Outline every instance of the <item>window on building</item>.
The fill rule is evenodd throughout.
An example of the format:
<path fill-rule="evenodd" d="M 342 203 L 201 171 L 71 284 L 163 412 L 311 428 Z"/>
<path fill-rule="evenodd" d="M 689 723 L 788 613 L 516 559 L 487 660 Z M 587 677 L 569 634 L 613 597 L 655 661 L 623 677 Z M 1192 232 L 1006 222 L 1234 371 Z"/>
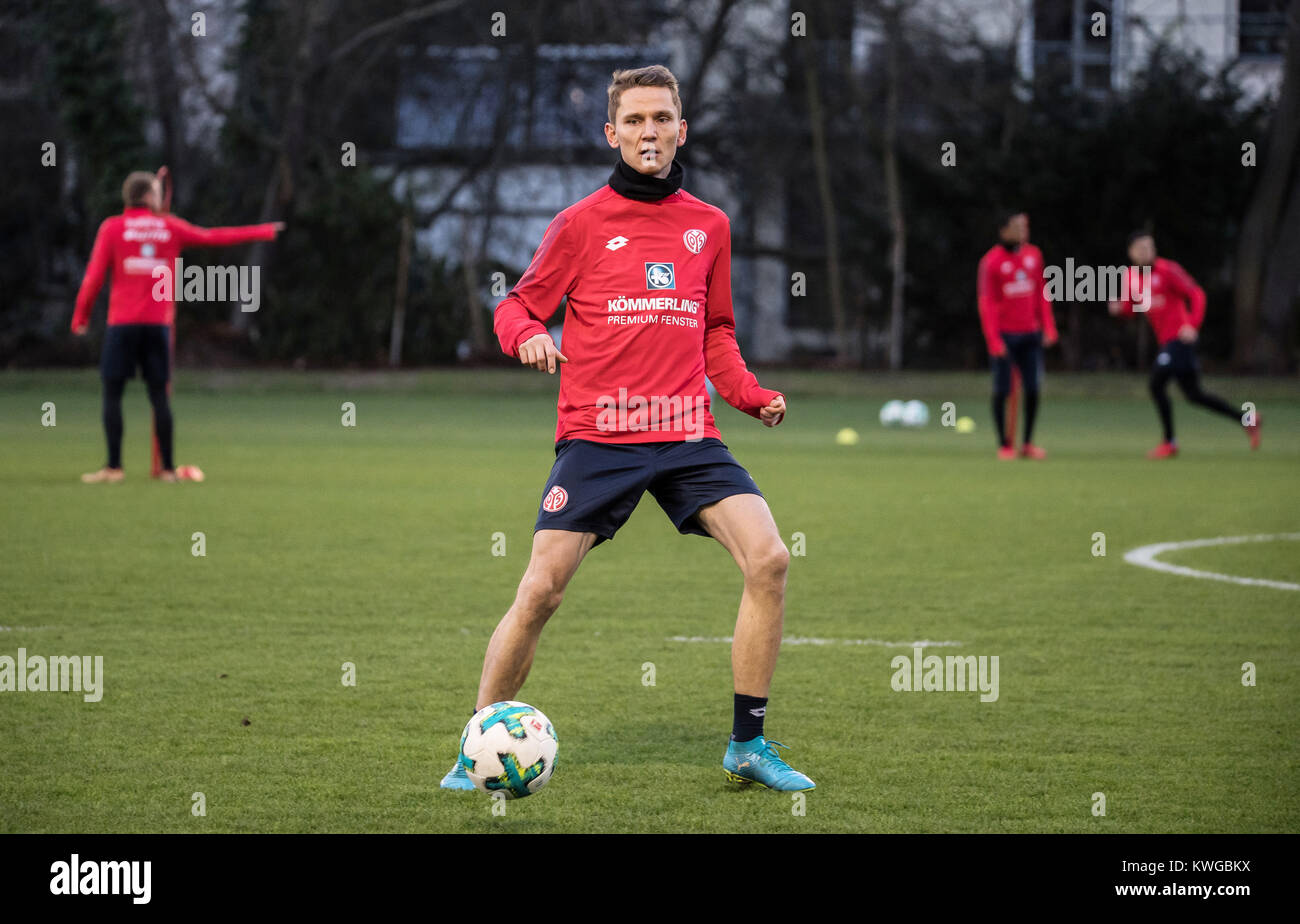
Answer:
<path fill-rule="evenodd" d="M 1285 50 L 1286 18 L 1289 4 L 1293 0 L 1238 0 L 1238 53 L 1243 56 L 1281 56 Z"/>
<path fill-rule="evenodd" d="M 1111 88 L 1113 26 L 1111 0 L 1034 0 L 1034 47 L 1035 73 L 1040 79 L 1069 84 L 1077 89 L 1097 93 L 1107 92 Z"/>

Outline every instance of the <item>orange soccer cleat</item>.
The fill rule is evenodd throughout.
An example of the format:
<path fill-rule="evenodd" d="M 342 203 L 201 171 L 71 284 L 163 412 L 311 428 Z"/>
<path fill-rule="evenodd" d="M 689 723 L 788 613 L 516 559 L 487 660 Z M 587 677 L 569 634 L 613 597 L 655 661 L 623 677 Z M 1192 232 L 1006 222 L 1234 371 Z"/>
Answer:
<path fill-rule="evenodd" d="M 1178 451 L 1177 444 L 1172 442 L 1164 442 L 1148 452 L 1147 458 L 1152 459 L 1162 459 L 1171 458 L 1177 455 Z"/>
<path fill-rule="evenodd" d="M 1016 451 L 1013 446 L 1006 445 L 999 448 L 997 454 L 997 458 L 1004 461 L 1013 460 L 1017 457 Z"/>
<path fill-rule="evenodd" d="M 1046 451 L 1036 445 L 1029 443 L 1025 443 L 1022 447 L 1020 453 L 1025 458 L 1039 460 L 1045 459 L 1047 455 Z"/>
<path fill-rule="evenodd" d="M 1244 426 L 1244 428 L 1249 438 L 1251 450 L 1257 450 L 1260 446 L 1260 428 L 1261 418 L 1256 411 L 1253 424 Z"/>
<path fill-rule="evenodd" d="M 124 479 L 124 471 L 120 468 L 116 469 L 105 467 L 98 471 L 81 475 L 81 481 L 88 484 L 101 483 L 121 483 Z"/>

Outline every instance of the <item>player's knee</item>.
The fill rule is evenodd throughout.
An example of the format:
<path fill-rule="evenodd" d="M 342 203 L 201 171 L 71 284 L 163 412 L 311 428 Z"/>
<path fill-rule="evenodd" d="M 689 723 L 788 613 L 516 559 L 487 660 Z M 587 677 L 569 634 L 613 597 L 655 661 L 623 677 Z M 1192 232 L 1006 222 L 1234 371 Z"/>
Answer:
<path fill-rule="evenodd" d="M 564 595 L 564 584 L 555 575 L 543 570 L 534 571 L 530 570 L 524 577 L 519 587 L 518 598 L 524 612 L 533 618 L 547 619 L 559 607 Z"/>
<path fill-rule="evenodd" d="M 163 410 L 169 408 L 168 396 L 167 396 L 165 383 L 150 383 L 147 388 L 149 399 L 155 410 Z"/>
<path fill-rule="evenodd" d="M 103 384 L 102 398 L 104 406 L 116 405 L 120 405 L 125 390 L 126 380 L 122 379 L 104 379 Z"/>
<path fill-rule="evenodd" d="M 760 550 L 747 558 L 745 578 L 748 582 L 776 590 L 784 590 L 789 562 L 789 551 L 779 539 L 775 538 Z"/>

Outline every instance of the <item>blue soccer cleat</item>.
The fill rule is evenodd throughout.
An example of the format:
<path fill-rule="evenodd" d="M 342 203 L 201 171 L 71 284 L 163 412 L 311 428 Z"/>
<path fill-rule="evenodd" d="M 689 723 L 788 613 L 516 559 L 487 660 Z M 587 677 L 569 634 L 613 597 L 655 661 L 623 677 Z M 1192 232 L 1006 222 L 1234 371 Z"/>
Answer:
<path fill-rule="evenodd" d="M 443 778 L 440 785 L 442 789 L 461 791 L 471 791 L 476 788 L 468 776 L 464 766 L 458 757 L 452 769 Z"/>
<path fill-rule="evenodd" d="M 744 785 L 756 783 L 772 790 L 795 792 L 815 790 L 815 784 L 808 776 L 793 769 L 777 754 L 776 747 L 789 748 L 778 742 L 766 740 L 762 735 L 750 741 L 744 742 L 731 741 L 724 756 L 723 769 L 728 780 Z"/>

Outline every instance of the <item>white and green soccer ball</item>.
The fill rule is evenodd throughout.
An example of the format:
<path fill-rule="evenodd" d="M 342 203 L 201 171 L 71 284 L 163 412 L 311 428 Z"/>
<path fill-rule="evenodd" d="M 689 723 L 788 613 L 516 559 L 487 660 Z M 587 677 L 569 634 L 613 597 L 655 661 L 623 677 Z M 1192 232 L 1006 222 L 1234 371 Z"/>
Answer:
<path fill-rule="evenodd" d="M 909 400 L 903 406 L 901 420 L 902 426 L 913 428 L 926 426 L 929 421 L 929 414 L 928 407 L 922 402 L 918 400 Z"/>
<path fill-rule="evenodd" d="M 485 706 L 470 719 L 462 735 L 459 760 L 476 788 L 490 794 L 501 792 L 508 798 L 522 798 L 536 793 L 548 783 L 555 769 L 558 741 L 550 720 L 539 710 L 525 703 L 514 701 L 504 701 Z"/>
<path fill-rule="evenodd" d="M 904 403 L 900 400 L 890 400 L 883 405 L 880 411 L 879 416 L 880 423 L 884 426 L 889 427 L 898 426 L 903 423 L 904 407 Z"/>

